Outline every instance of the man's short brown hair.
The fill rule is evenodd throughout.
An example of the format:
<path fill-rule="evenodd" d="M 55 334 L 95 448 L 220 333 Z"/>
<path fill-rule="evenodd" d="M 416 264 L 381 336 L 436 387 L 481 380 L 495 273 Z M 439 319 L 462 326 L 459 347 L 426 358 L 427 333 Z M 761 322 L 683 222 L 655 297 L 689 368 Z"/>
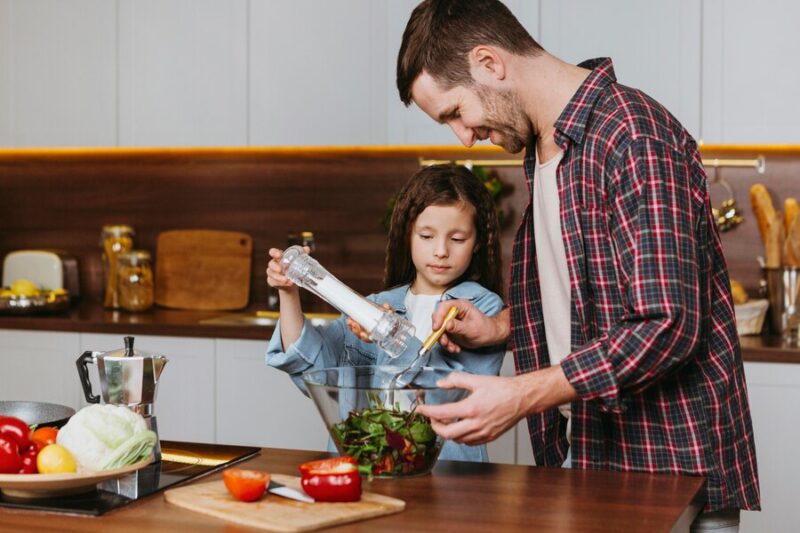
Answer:
<path fill-rule="evenodd" d="M 412 101 L 411 86 L 424 69 L 446 89 L 461 85 L 469 86 L 472 82 L 467 55 L 477 45 L 493 45 L 518 55 L 537 55 L 543 48 L 535 41 L 504 4 L 497 0 L 424 0 L 414 9 L 404 32 L 397 63 L 397 85 L 401 99 L 407 107 Z"/>

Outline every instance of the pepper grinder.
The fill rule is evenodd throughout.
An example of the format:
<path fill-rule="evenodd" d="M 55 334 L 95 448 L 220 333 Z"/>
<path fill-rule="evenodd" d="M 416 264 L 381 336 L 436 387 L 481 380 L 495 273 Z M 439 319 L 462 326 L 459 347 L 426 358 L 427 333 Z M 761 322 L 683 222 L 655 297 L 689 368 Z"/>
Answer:
<path fill-rule="evenodd" d="M 297 285 L 315 294 L 357 322 L 368 332 L 370 339 L 386 352 L 390 357 L 395 358 L 404 353 L 411 339 L 414 339 L 415 328 L 410 322 L 391 311 L 380 307 L 365 298 L 348 287 L 322 267 L 318 261 L 307 254 L 302 247 L 296 245 L 288 248 L 284 251 L 280 261 L 285 270 L 285 275 Z"/>

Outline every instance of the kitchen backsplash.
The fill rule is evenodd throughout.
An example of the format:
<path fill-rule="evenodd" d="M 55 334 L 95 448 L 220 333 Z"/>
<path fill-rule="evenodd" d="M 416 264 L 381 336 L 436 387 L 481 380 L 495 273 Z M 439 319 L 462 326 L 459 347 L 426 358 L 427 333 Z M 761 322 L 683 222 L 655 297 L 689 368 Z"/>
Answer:
<path fill-rule="evenodd" d="M 136 228 L 136 247 L 155 252 L 158 232 L 173 229 L 214 229 L 246 232 L 253 237 L 250 306 L 267 307 L 268 292 L 265 279 L 268 247 L 284 247 L 289 233 L 308 230 L 314 232 L 317 258 L 334 274 L 359 292 L 367 293 L 382 289 L 386 236 L 382 223 L 388 199 L 419 166 L 419 158 L 457 159 L 476 158 L 510 159 L 508 155 L 490 147 L 467 150 L 456 147 L 418 147 L 159 149 L 0 150 L 0 256 L 17 249 L 54 248 L 65 250 L 80 260 L 82 297 L 100 301 L 102 293 L 102 271 L 99 242 L 100 228 L 108 224 L 128 224 Z M 767 158 L 765 175 L 757 175 L 753 169 L 725 168 L 716 171 L 730 183 L 745 222 L 722 236 L 731 274 L 752 291 L 758 286 L 757 256 L 763 253 L 748 194 L 751 183 L 763 182 L 778 202 L 788 195 L 800 196 L 800 149 L 757 147 L 750 149 L 704 147 L 704 157 L 753 157 L 761 153 Z M 502 200 L 502 208 L 510 220 L 504 225 L 503 252 L 507 268 L 511 242 L 528 197 L 521 167 L 501 167 L 495 172 L 511 193 Z M 710 183 L 711 204 L 718 205 L 729 195 L 725 188 Z"/>

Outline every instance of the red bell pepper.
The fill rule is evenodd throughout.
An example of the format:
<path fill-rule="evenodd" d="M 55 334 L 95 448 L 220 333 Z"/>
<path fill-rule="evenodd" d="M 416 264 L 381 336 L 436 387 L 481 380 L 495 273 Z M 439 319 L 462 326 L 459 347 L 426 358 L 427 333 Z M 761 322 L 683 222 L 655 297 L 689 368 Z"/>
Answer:
<path fill-rule="evenodd" d="M 301 485 L 305 492 L 317 501 L 330 502 L 347 502 L 358 501 L 361 497 L 361 478 L 356 460 L 350 456 L 333 458 L 307 462 L 300 465 L 299 469 L 301 473 Z"/>
<path fill-rule="evenodd" d="M 0 434 L 15 441 L 20 451 L 21 450 L 26 449 L 30 443 L 31 431 L 28 424 L 18 418 L 9 416 L 0 416 Z"/>

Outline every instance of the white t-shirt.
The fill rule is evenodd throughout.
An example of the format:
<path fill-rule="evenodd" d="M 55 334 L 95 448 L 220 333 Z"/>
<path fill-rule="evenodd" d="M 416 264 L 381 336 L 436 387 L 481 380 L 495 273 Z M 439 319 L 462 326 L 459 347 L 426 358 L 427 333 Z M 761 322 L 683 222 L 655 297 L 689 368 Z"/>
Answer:
<path fill-rule="evenodd" d="M 442 294 L 437 295 L 415 294 L 408 290 L 405 299 L 405 303 L 407 311 L 407 317 L 415 327 L 415 336 L 424 342 L 432 332 L 432 316 L 438 304 L 441 300 Z"/>
<path fill-rule="evenodd" d="M 563 150 L 542 165 L 537 163 L 534 174 L 533 193 L 533 216 L 535 244 L 546 339 L 551 365 L 555 366 L 571 352 L 570 281 L 560 222 L 560 205 L 556 173 L 558 165 L 563 156 Z M 570 419 L 570 404 L 559 405 L 560 413 Z M 568 436 L 572 433 L 568 422 Z"/>

